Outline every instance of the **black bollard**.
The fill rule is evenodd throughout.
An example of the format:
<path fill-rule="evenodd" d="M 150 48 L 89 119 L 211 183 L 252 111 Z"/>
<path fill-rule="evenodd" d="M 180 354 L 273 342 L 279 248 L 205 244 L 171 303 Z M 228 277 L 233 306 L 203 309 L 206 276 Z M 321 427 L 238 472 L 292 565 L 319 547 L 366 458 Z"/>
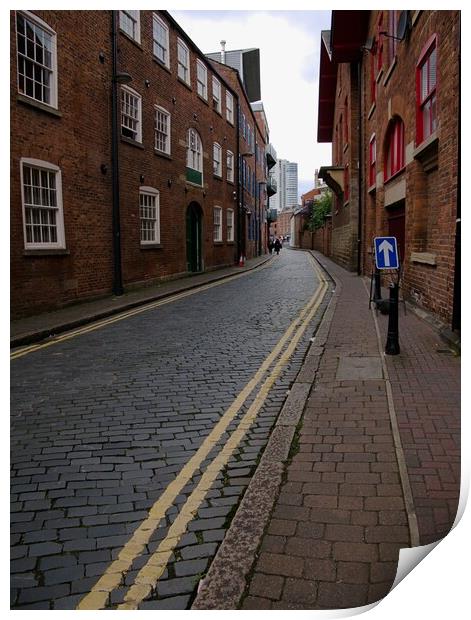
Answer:
<path fill-rule="evenodd" d="M 381 274 L 379 269 L 375 268 L 374 279 L 374 301 L 378 301 L 382 299 L 381 292 Z"/>
<path fill-rule="evenodd" d="M 399 339 L 398 316 L 399 288 L 398 284 L 394 283 L 390 285 L 389 312 L 388 329 L 386 346 L 385 347 L 385 353 L 389 355 L 398 355 L 400 352 Z"/>

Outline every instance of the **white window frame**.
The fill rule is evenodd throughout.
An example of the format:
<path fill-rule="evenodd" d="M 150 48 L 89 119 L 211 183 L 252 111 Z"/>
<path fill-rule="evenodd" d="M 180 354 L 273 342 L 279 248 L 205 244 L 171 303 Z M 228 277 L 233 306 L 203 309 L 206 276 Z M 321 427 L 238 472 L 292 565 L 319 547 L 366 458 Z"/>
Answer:
<path fill-rule="evenodd" d="M 234 99 L 232 95 L 229 91 L 226 90 L 226 119 L 232 126 L 234 123 Z"/>
<path fill-rule="evenodd" d="M 213 173 L 215 176 L 222 177 L 222 148 L 220 144 L 214 141 L 213 146 Z"/>
<path fill-rule="evenodd" d="M 234 210 L 232 209 L 227 209 L 226 219 L 227 225 L 227 242 L 234 242 Z"/>
<path fill-rule="evenodd" d="M 213 109 L 217 111 L 220 115 L 222 112 L 222 107 L 221 90 L 222 92 L 221 84 L 217 78 L 213 74 L 212 79 L 212 95 Z"/>
<path fill-rule="evenodd" d="M 56 109 L 58 108 L 58 81 L 57 58 L 57 34 L 47 23 L 29 11 L 17 11 L 17 15 L 15 15 L 16 43 L 17 79 L 17 85 L 18 91 L 21 95 L 46 106 Z M 21 55 L 36 66 L 46 67 L 50 74 L 50 101 L 47 102 L 30 95 L 25 92 L 20 92 L 20 67 L 19 59 L 20 55 L 18 43 L 18 39 L 17 20 L 18 14 L 31 23 L 33 27 L 42 30 L 51 38 L 50 41 L 51 66 L 47 67 L 43 63 L 39 63 L 27 56 L 26 53 Z"/>
<path fill-rule="evenodd" d="M 190 52 L 189 48 L 181 38 L 177 38 L 177 74 L 180 79 L 187 84 L 191 86 L 190 63 Z M 181 58 L 180 51 L 186 52 L 186 64 L 182 62 Z"/>
<path fill-rule="evenodd" d="M 222 207 L 214 206 L 213 209 L 213 242 L 222 242 Z"/>
<path fill-rule="evenodd" d="M 127 136 L 123 135 L 123 127 L 127 127 L 123 123 L 123 115 L 124 117 L 123 107 L 122 96 L 120 96 L 120 108 L 121 130 L 121 136 L 122 136 L 139 143 L 142 143 L 142 99 L 141 95 L 131 88 L 129 86 L 121 85 L 121 92 L 125 92 L 129 95 L 137 99 L 137 120 L 136 118 L 137 124 L 136 137 L 134 138 Z M 126 116 L 129 118 L 134 118 L 128 114 Z M 131 129 L 128 126 L 127 129 Z"/>
<path fill-rule="evenodd" d="M 159 153 L 163 153 L 169 155 L 171 154 L 171 114 L 164 108 L 155 104 L 154 109 L 154 147 L 155 151 Z M 166 117 L 166 124 L 167 122 L 166 132 L 159 130 L 157 126 L 157 121 L 158 113 Z M 157 144 L 158 140 L 158 133 L 165 136 L 166 141 L 166 145 L 165 149 L 159 148 Z"/>
<path fill-rule="evenodd" d="M 156 188 L 145 186 L 141 186 L 139 189 L 139 215 L 140 237 L 140 245 L 143 246 L 160 244 L 160 193 Z M 153 232 L 154 239 L 143 239 L 143 234 L 142 223 L 143 219 L 150 222 L 154 221 Z M 155 208 L 155 219 L 150 217 L 146 218 L 142 217 L 142 208 Z M 147 205 L 141 205 L 141 196 L 146 196 L 155 199 L 155 203 L 154 207 Z"/>
<path fill-rule="evenodd" d="M 21 192 L 23 221 L 24 243 L 25 250 L 29 250 L 66 249 L 63 210 L 62 183 L 61 169 L 57 165 L 41 160 L 29 158 L 20 158 L 20 174 Z M 46 210 L 49 209 L 55 209 L 56 213 L 55 221 L 57 241 L 53 242 L 40 242 L 28 241 L 27 237 L 26 212 L 27 207 L 25 187 L 24 183 L 25 179 L 24 166 L 34 168 L 55 174 L 55 186 L 56 204 L 52 207 L 48 205 L 33 205 L 38 209 Z M 41 193 L 48 190 L 46 188 L 42 188 Z"/>
<path fill-rule="evenodd" d="M 196 60 L 197 68 L 197 89 L 198 95 L 207 101 L 208 97 L 208 74 L 206 65 L 199 59 Z M 200 73 L 202 70 L 203 79 L 199 79 L 202 77 Z"/>
<path fill-rule="evenodd" d="M 203 180 L 204 176 L 203 171 L 203 152 L 202 141 L 200 135 L 195 129 L 191 128 L 187 132 L 187 167 L 191 169 L 201 173 L 201 185 L 203 185 Z M 195 148 L 192 150 L 191 137 L 193 134 L 195 137 Z"/>
<path fill-rule="evenodd" d="M 155 13 L 153 13 L 153 54 L 156 60 L 168 68 L 170 68 L 170 58 L 169 35 L 169 28 L 167 24 Z M 156 28 L 155 30 L 156 23 L 163 29 L 164 33 L 164 41 L 159 40 L 156 35 Z M 156 54 L 156 49 L 162 48 L 164 57 L 164 59 L 160 58 L 158 54 Z"/>
<path fill-rule="evenodd" d="M 232 152 L 228 150 L 226 156 L 226 180 L 232 182 L 233 184 L 234 180 L 234 161 L 235 161 L 233 152 Z"/>
<path fill-rule="evenodd" d="M 140 44 L 141 40 L 140 35 L 140 10 L 119 10 L 119 27 L 121 31 Z M 123 23 L 122 18 L 124 17 L 131 21 L 133 25 L 133 31 L 129 32 Z"/>

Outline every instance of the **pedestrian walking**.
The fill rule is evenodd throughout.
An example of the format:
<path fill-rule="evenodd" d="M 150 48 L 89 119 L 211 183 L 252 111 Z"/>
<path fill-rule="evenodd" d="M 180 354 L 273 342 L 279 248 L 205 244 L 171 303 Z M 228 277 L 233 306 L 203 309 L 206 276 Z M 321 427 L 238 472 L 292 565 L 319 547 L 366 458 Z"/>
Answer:
<path fill-rule="evenodd" d="M 275 251 L 278 256 L 282 247 L 282 245 L 281 241 L 277 238 L 275 241 L 274 246 Z"/>
<path fill-rule="evenodd" d="M 268 241 L 268 248 L 269 254 L 272 254 L 273 248 L 273 242 L 271 238 Z"/>

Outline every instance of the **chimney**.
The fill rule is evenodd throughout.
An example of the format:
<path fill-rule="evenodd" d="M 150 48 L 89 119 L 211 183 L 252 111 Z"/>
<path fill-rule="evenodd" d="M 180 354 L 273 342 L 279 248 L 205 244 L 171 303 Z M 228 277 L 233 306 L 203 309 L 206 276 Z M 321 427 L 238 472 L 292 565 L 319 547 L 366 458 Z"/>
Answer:
<path fill-rule="evenodd" d="M 221 63 L 224 64 L 225 64 L 226 59 L 225 56 L 226 55 L 225 48 L 226 42 L 225 40 L 221 40 L 220 42 L 221 48 Z"/>

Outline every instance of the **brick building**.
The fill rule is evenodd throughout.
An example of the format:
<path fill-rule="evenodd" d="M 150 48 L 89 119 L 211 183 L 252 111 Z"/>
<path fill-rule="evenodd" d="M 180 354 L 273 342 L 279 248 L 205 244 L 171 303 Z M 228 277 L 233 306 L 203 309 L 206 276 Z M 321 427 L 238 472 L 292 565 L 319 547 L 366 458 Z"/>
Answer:
<path fill-rule="evenodd" d="M 237 233 L 238 221 L 238 95 L 166 11 L 11 11 L 11 304 L 13 317 L 31 314 L 165 279 L 235 263 L 239 252 Z"/>
<path fill-rule="evenodd" d="M 322 167 L 320 174 L 336 194 L 332 223 L 332 257 L 342 265 L 368 275 L 372 268 L 372 245 L 374 237 L 389 235 L 397 237 L 401 259 L 402 289 L 406 298 L 434 315 L 447 326 L 457 330 L 460 324 L 459 197 L 460 11 L 333 11 L 331 31 L 323 33 L 321 47 L 318 142 L 332 142 L 332 165 Z"/>
<path fill-rule="evenodd" d="M 266 161 L 266 148 L 268 135 L 253 109 L 238 70 L 214 59 L 210 59 L 211 63 L 237 94 L 239 103 L 238 110 L 239 134 L 238 150 L 239 154 L 238 164 L 239 168 L 239 193 L 241 226 L 240 230 L 241 246 L 241 254 L 247 258 L 252 258 L 266 252 L 266 244 L 263 239 L 264 233 L 264 223 L 266 216 L 266 204 L 265 200 L 266 190 L 261 188 L 267 182 Z"/>

